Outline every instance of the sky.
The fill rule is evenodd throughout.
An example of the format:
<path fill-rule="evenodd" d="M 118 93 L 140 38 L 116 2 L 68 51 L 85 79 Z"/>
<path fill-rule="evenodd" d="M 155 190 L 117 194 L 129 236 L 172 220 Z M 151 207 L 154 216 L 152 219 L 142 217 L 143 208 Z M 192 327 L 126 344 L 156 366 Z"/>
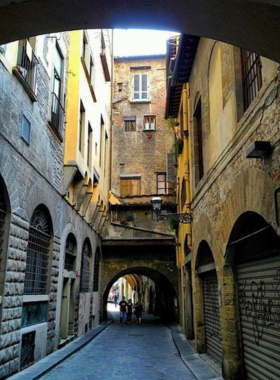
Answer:
<path fill-rule="evenodd" d="M 180 34 L 178 32 L 166 31 L 147 30 L 133 29 L 114 29 L 114 56 L 128 56 L 143 55 L 162 54 L 166 54 L 166 40 L 172 36 Z"/>

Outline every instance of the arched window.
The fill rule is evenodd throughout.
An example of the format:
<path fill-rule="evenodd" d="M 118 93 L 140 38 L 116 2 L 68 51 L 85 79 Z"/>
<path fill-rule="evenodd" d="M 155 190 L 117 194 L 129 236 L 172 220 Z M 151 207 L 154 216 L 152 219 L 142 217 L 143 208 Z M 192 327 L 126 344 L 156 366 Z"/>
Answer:
<path fill-rule="evenodd" d="M 81 274 L 81 278 L 80 291 L 83 292 L 89 292 L 90 269 L 90 261 L 92 254 L 91 246 L 89 241 L 90 240 L 86 239 L 83 245 L 82 252 Z"/>
<path fill-rule="evenodd" d="M 3 291 L 5 275 L 6 267 L 6 257 L 8 238 L 9 218 L 8 220 L 9 208 L 9 203 L 6 186 L 0 174 L 0 295 L 2 295 Z"/>
<path fill-rule="evenodd" d="M 48 266 L 51 235 L 51 228 L 50 219 L 45 209 L 41 206 L 36 209 L 31 217 L 29 233 L 29 237 L 27 251 L 26 268 L 24 290 L 24 294 L 29 295 L 38 295 L 47 293 Z"/>
<path fill-rule="evenodd" d="M 76 241 L 75 236 L 71 233 L 70 233 L 67 238 L 65 249 L 65 263 L 64 268 L 69 271 L 75 271 L 76 250 Z"/>
<path fill-rule="evenodd" d="M 95 255 L 94 268 L 93 288 L 93 291 L 98 291 L 99 285 L 98 287 L 99 282 L 99 278 L 100 260 L 100 252 L 99 248 L 98 248 Z"/>

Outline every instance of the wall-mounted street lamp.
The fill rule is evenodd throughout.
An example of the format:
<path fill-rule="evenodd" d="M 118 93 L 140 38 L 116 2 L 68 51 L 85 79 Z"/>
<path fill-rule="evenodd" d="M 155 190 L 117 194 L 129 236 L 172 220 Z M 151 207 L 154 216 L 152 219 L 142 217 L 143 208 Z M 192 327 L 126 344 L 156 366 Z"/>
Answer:
<path fill-rule="evenodd" d="M 153 197 L 151 201 L 153 208 L 154 211 L 157 216 L 157 222 L 161 220 L 167 220 L 171 218 L 178 220 L 179 223 L 185 224 L 189 224 L 191 223 L 193 219 L 191 214 L 189 213 L 173 213 L 162 215 L 161 214 L 161 207 L 162 199 L 159 197 Z"/>

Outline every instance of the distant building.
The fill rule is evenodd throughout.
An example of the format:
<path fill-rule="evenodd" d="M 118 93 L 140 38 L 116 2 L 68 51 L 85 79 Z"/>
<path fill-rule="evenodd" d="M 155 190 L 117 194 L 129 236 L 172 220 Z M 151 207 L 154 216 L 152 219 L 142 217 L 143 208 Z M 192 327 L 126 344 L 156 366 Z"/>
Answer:
<path fill-rule="evenodd" d="M 122 277 L 127 273 L 150 277 L 156 284 L 157 289 L 151 288 L 145 288 L 145 295 L 138 285 L 138 297 L 145 301 L 145 305 L 148 310 L 174 316 L 178 311 L 173 300 L 177 297 L 177 274 L 175 270 L 168 267 L 174 267 L 176 253 L 174 245 L 175 235 L 169 227 L 167 221 L 157 221 L 157 216 L 153 211 L 151 201 L 153 197 L 158 196 L 162 197 L 162 214 L 176 210 L 174 189 L 175 185 L 175 176 L 168 180 L 167 165 L 167 155 L 172 154 L 173 146 L 173 135 L 168 130 L 164 116 L 166 100 L 166 78 L 165 55 L 115 58 L 114 65 L 113 110 L 112 141 L 112 170 L 111 195 L 109 199 L 111 215 L 111 223 L 103 242 L 103 274 L 105 278 L 118 269 Z M 163 270 L 170 283 L 163 283 L 169 288 L 165 293 L 163 288 L 159 291 L 159 281 L 154 278 L 157 272 Z M 151 269 L 155 271 L 152 277 L 148 274 Z M 158 303 L 155 303 L 156 291 Z M 115 259 L 116 265 L 111 268 Z M 126 267 L 126 273 L 123 272 Z"/>

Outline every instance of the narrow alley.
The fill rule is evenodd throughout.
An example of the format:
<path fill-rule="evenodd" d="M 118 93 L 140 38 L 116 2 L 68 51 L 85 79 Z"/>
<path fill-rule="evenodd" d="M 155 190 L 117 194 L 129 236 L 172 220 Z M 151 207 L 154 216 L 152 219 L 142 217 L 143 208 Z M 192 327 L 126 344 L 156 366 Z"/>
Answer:
<path fill-rule="evenodd" d="M 219 367 L 207 357 L 200 356 L 193 351 L 191 346 L 181 333 L 178 324 L 171 327 L 162 324 L 160 319 L 149 314 L 143 314 L 143 324 L 139 327 L 134 319 L 132 324 L 121 327 L 119 323 L 119 313 L 112 303 L 108 305 L 110 322 L 106 324 L 104 330 L 97 336 L 84 346 L 84 337 L 82 337 L 80 344 L 78 339 L 27 369 L 11 377 L 11 380 L 22 379 L 20 380 L 42 379 L 46 380 L 59 378 L 60 380 L 69 379 L 109 379 L 118 378 L 135 380 L 146 379 L 170 380 L 175 379 L 194 380 L 198 379 L 211 380 L 223 379 L 219 373 Z M 75 353 L 61 362 L 63 351 L 71 351 L 71 346 L 75 347 Z M 58 357 L 61 364 L 53 366 Z M 183 349 L 184 354 L 181 358 L 180 349 Z M 77 344 L 84 347 L 77 350 Z"/>

